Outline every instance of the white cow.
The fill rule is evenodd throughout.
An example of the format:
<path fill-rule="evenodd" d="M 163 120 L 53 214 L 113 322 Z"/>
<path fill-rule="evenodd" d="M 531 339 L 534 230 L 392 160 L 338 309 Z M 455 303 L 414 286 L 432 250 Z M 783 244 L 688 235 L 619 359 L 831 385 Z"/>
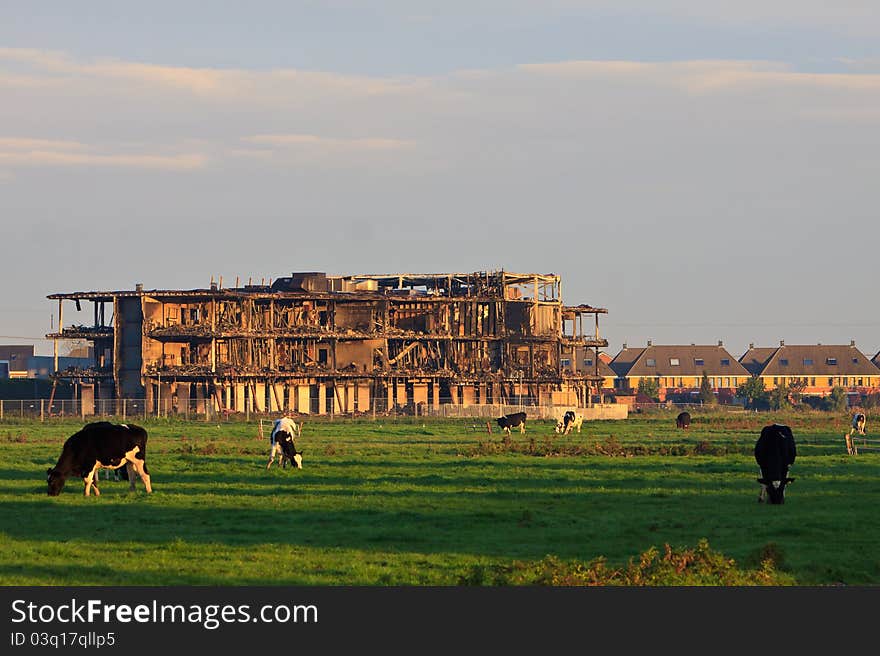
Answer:
<path fill-rule="evenodd" d="M 280 463 L 283 467 L 287 459 L 298 469 L 302 469 L 302 453 L 296 450 L 294 438 L 301 436 L 302 425 L 295 422 L 287 416 L 284 416 L 274 422 L 270 438 L 271 449 L 267 469 L 271 467 L 277 455 Z"/>

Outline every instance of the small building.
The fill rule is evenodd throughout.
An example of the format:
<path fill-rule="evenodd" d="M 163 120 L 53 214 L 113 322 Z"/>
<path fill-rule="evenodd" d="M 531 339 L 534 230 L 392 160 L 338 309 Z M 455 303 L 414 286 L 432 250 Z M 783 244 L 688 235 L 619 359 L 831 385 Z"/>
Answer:
<path fill-rule="evenodd" d="M 28 359 L 34 356 L 34 345 L 0 345 L 0 361 L 7 361 L 7 373 L 6 378 L 28 378 Z"/>

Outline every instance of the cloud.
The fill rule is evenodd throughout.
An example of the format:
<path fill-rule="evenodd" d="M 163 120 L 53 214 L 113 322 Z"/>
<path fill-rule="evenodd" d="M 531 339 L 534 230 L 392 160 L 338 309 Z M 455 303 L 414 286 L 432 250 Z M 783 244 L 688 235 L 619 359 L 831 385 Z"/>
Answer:
<path fill-rule="evenodd" d="M 308 134 L 268 134 L 264 135 L 252 135 L 243 139 L 256 144 L 283 147 L 311 146 L 320 148 L 354 150 L 395 150 L 412 147 L 416 144 L 410 140 L 371 137 L 351 138 L 339 138 L 325 137 Z"/>
<path fill-rule="evenodd" d="M 139 152 L 108 152 L 80 142 L 28 138 L 0 137 L 0 164 L 10 168 L 21 167 L 54 166 L 96 166 L 155 169 L 183 171 L 203 168 L 208 160 L 203 154 L 181 153 L 169 155 Z"/>

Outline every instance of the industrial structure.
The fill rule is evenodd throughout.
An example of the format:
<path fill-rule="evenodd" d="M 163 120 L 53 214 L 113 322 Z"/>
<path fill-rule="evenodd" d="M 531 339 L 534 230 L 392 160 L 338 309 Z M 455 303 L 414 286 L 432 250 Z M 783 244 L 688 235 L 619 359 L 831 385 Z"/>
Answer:
<path fill-rule="evenodd" d="M 148 406 L 170 409 L 211 404 L 216 410 L 266 412 L 285 410 L 313 414 L 427 409 L 444 404 L 503 404 L 589 406 L 601 389 L 598 349 L 608 344 L 599 334 L 599 316 L 608 310 L 587 305 L 567 306 L 562 302 L 561 277 L 553 274 L 499 272 L 327 276 L 320 272 L 303 272 L 264 283 L 223 288 L 222 279 L 201 290 L 145 290 L 141 284 L 128 291 L 96 291 L 52 294 L 47 297 L 58 301 L 59 331 L 46 336 L 55 341 L 56 379 L 77 383 L 84 405 L 98 399 L 145 399 Z M 94 367 L 58 370 L 58 340 L 86 340 L 94 346 Z M 91 302 L 92 322 L 65 323 L 65 308 L 80 311 Z M 585 362 L 584 353 L 590 353 L 595 371 L 565 365 Z"/>

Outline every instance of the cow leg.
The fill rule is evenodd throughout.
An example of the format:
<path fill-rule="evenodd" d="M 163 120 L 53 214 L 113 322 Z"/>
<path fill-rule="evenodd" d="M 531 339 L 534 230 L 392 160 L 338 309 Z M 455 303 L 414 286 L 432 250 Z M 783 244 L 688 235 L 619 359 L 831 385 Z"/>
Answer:
<path fill-rule="evenodd" d="M 152 491 L 150 478 L 145 469 L 145 464 L 143 461 L 135 459 L 131 465 L 140 477 L 146 489 L 147 493 L 151 493 Z M 132 475 L 131 480 L 132 489 L 134 489 L 133 477 Z"/>
<path fill-rule="evenodd" d="M 759 493 L 758 500 L 759 504 L 765 502 L 767 495 L 767 489 L 766 485 L 762 484 L 761 485 L 761 489 Z"/>
<path fill-rule="evenodd" d="M 126 460 L 125 465 L 130 486 L 130 491 L 135 491 L 135 468 L 131 461 Z"/>
<path fill-rule="evenodd" d="M 521 434 L 524 434 L 525 432 L 525 425 L 524 421 L 521 425 L 520 423 L 520 430 Z"/>

